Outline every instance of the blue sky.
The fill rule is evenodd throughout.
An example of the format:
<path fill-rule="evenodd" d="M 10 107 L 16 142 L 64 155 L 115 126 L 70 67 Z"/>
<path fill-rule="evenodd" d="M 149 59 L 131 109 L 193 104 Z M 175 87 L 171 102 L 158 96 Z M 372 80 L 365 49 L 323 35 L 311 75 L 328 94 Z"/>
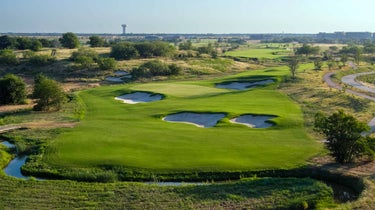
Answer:
<path fill-rule="evenodd" d="M 87 33 L 121 33 L 121 24 L 125 23 L 128 25 L 127 32 L 138 33 L 282 33 L 316 33 L 322 31 L 328 32 L 339 31 L 366 31 L 375 32 L 375 0 L 369 0 L 0 0 L 0 32 L 65 32 L 69 31 Z"/>

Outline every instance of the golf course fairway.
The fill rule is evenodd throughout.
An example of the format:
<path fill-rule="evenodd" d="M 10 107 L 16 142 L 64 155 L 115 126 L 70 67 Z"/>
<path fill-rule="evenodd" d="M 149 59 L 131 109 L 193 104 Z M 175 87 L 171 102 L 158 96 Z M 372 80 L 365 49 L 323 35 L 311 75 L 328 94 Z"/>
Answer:
<path fill-rule="evenodd" d="M 270 69 L 250 71 L 233 76 L 202 81 L 136 83 L 100 87 L 82 91 L 78 94 L 84 102 L 86 107 L 86 113 L 79 125 L 60 134 L 47 148 L 42 160 L 46 164 L 56 168 L 81 169 L 107 167 L 119 167 L 144 170 L 159 173 L 220 171 L 255 171 L 273 169 L 289 169 L 304 165 L 307 160 L 321 150 L 321 145 L 310 138 L 306 133 L 300 107 L 286 95 L 280 92 L 276 88 L 282 77 L 289 73 L 286 67 Z M 165 116 L 181 112 L 206 113 L 222 113 L 226 115 L 214 127 L 204 128 L 184 123 L 167 122 L 162 120 Z M 246 114 L 276 116 L 270 120 L 273 127 L 256 129 L 243 125 L 231 123 L 231 119 Z M 115 99 L 115 97 L 140 91 L 164 95 L 162 100 L 145 103 L 133 104 L 125 104 Z M 274 83 L 243 91 L 215 88 L 215 84 L 232 81 L 245 81 L 254 82 L 263 79 L 273 79 Z"/>

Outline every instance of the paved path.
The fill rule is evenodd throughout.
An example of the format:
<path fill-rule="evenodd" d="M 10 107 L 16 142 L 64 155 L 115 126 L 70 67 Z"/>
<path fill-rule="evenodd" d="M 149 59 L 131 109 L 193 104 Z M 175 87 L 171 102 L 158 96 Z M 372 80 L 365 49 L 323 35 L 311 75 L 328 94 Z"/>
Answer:
<path fill-rule="evenodd" d="M 371 74 L 375 74 L 375 72 L 366 72 L 364 73 L 359 73 L 345 76 L 342 78 L 342 82 L 346 84 L 367 92 L 375 93 L 375 89 L 364 85 L 355 81 L 356 76 Z M 325 74 L 323 78 L 326 83 L 331 87 L 339 90 L 343 90 L 342 86 L 332 81 L 331 78 L 334 74 L 333 72 Z M 353 94 L 370 100 L 375 101 L 375 97 L 369 96 L 364 93 L 357 92 L 357 91 L 347 89 L 345 92 Z M 375 133 L 375 118 L 373 118 L 368 124 L 371 129 L 371 133 Z"/>
<path fill-rule="evenodd" d="M 375 93 L 375 89 L 362 84 L 354 80 L 358 76 L 364 75 L 375 74 L 375 72 L 366 72 L 364 73 L 360 73 L 349 75 L 342 77 L 342 82 L 346 84 L 354 87 L 361 90 L 368 92 Z"/>
<path fill-rule="evenodd" d="M 0 126 L 0 133 L 4 133 L 12 130 L 15 130 L 23 128 L 23 126 L 17 125 L 7 125 L 5 126 Z"/>

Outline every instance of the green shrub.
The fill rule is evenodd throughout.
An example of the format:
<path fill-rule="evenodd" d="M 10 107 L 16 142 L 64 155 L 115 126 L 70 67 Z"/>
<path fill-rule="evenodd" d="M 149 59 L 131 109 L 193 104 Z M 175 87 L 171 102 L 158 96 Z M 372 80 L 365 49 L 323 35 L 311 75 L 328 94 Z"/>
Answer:
<path fill-rule="evenodd" d="M 117 67 L 117 63 L 115 59 L 113 58 L 99 58 L 98 61 L 98 65 L 101 70 L 112 70 L 116 68 Z"/>
<path fill-rule="evenodd" d="M 66 101 L 66 96 L 61 86 L 55 81 L 44 76 L 40 75 L 38 75 L 35 79 L 35 85 L 33 95 L 33 97 L 37 99 L 37 103 L 34 107 L 34 110 L 39 111 L 49 111 L 60 110 L 62 106 Z"/>
<path fill-rule="evenodd" d="M 11 74 L 8 74 L 1 78 L 0 79 L 0 104 L 21 104 L 25 103 L 27 93 L 26 92 L 26 85 L 24 81 L 19 77 L 15 75 Z"/>
<path fill-rule="evenodd" d="M 154 61 L 150 61 L 143 64 L 139 67 L 132 70 L 132 75 L 134 78 L 138 78 L 142 77 L 146 78 L 154 76 L 164 76 L 177 75 L 181 72 L 182 68 L 174 64 L 168 65 L 164 63 L 159 60 L 152 60 Z"/>
<path fill-rule="evenodd" d="M 5 50 L 1 50 L 0 53 L 0 64 L 11 65 L 15 65 L 19 64 L 19 60 L 16 56 L 16 54 L 11 50 L 7 49 Z"/>
<path fill-rule="evenodd" d="M 92 66 L 98 59 L 98 55 L 94 50 L 87 48 L 81 48 L 77 51 L 72 53 L 71 60 L 77 64 L 81 65 L 81 67 L 86 68 L 88 68 Z"/>
<path fill-rule="evenodd" d="M 126 42 L 121 42 L 123 43 L 118 43 L 113 46 L 112 46 L 110 54 L 110 58 L 111 57 L 117 60 L 128 60 L 133 58 L 137 58 L 139 55 L 138 51 L 137 50 L 133 45 L 133 44 Z"/>
<path fill-rule="evenodd" d="M 34 55 L 29 58 L 30 65 L 31 64 L 37 66 L 43 66 L 48 65 L 56 61 L 57 60 L 53 57 L 49 55 Z"/>

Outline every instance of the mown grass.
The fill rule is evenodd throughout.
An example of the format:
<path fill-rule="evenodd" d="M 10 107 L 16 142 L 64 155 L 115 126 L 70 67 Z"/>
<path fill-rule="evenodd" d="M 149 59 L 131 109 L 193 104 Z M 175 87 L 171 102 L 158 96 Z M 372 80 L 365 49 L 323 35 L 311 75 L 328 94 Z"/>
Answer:
<path fill-rule="evenodd" d="M 219 209 L 236 209 L 240 208 L 257 209 L 300 209 L 304 206 L 311 208 L 317 208 L 330 207 L 334 206 L 332 196 L 332 190 L 323 183 L 311 179 L 281 178 L 257 178 L 228 183 L 198 186 L 164 187 L 139 183 L 108 183 L 104 184 L 67 181 L 26 181 L 0 176 L 0 208 L 9 209 Z"/>
<path fill-rule="evenodd" d="M 250 81 L 265 78 L 272 78 L 276 81 L 289 73 L 287 68 L 277 68 L 248 72 L 233 76 L 209 81 L 175 82 L 166 82 L 112 86 L 91 89 L 79 93 L 86 105 L 86 116 L 79 126 L 58 136 L 51 144 L 43 158 L 45 162 L 55 167 L 62 168 L 116 167 L 135 168 L 158 172 L 226 171 L 241 170 L 250 171 L 257 170 L 294 168 L 305 164 L 306 160 L 317 153 L 321 149 L 320 145 L 309 138 L 305 132 L 300 108 L 285 95 L 275 90 L 276 84 L 265 87 L 261 87 L 247 91 L 231 91 L 215 88 L 214 85 L 221 82 L 244 80 Z M 226 113 L 227 117 L 219 122 L 216 127 L 204 129 L 192 125 L 177 123 L 170 123 L 162 121 L 163 116 L 181 111 Z M 251 129 L 245 126 L 230 123 L 229 119 L 246 113 L 274 115 L 278 117 L 273 120 L 276 126 L 266 129 Z M 142 91 L 149 91 L 164 94 L 165 100 L 145 104 L 129 105 L 116 101 L 114 97 L 137 90 Z"/>

